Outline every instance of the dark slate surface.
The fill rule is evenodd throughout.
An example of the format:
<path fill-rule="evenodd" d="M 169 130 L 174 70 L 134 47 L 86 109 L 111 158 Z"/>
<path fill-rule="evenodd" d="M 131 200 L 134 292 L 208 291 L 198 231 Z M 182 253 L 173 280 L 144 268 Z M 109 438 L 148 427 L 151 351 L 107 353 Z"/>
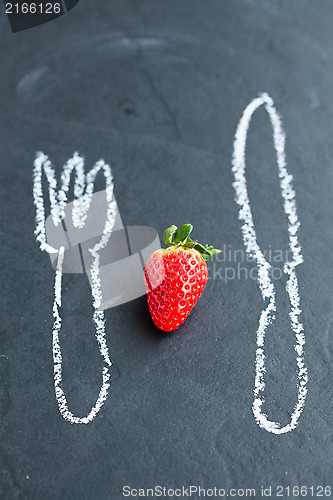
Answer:
<path fill-rule="evenodd" d="M 13 34 L 1 9 L 0 158 L 1 227 L 0 428 L 0 497 L 6 499 L 121 499 L 123 485 L 146 488 L 160 485 L 170 488 L 193 485 L 209 488 L 256 488 L 258 497 L 262 486 L 332 485 L 332 381 L 333 159 L 333 5 L 331 1 L 169 0 L 81 1 L 71 12 L 40 27 Z M 286 132 L 289 171 L 293 174 L 301 227 L 299 235 L 305 261 L 297 268 L 306 337 L 306 359 L 309 370 L 309 395 L 297 430 L 279 437 L 257 427 L 251 411 L 257 322 L 263 305 L 256 281 L 242 277 L 226 282 L 222 279 L 226 267 L 235 267 L 237 263 L 210 263 L 211 278 L 197 306 L 179 332 L 164 336 L 151 323 L 144 297 L 107 311 L 107 339 L 114 364 L 110 396 L 95 420 L 87 426 L 70 425 L 59 415 L 53 391 L 51 341 L 54 272 L 46 253 L 41 253 L 34 239 L 34 208 L 32 200 L 32 165 L 36 150 L 41 149 L 53 159 L 58 169 L 76 149 L 86 156 L 88 166 L 102 156 L 113 165 L 116 196 L 124 224 L 153 226 L 160 232 L 170 223 L 192 222 L 199 239 L 235 250 L 243 248 L 231 170 L 233 136 L 244 107 L 261 91 L 269 92 L 281 114 Z M 64 276 L 64 384 L 72 412 L 85 416 L 95 400 L 100 381 L 100 359 L 93 333 L 88 282 L 82 275 Z M 287 237 L 268 116 L 260 109 L 252 121 L 248 147 L 248 188 L 261 247 L 287 250 Z M 279 315 L 267 338 L 267 411 L 270 417 L 286 425 L 296 400 L 296 365 L 288 316 L 288 300 L 282 283 L 277 283 Z"/>

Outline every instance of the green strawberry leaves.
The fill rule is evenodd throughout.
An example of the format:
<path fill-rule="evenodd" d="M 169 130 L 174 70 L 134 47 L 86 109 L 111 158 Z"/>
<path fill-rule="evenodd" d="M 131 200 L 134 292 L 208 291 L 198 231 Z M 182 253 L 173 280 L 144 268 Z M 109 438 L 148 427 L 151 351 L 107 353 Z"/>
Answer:
<path fill-rule="evenodd" d="M 194 250 L 195 249 L 201 254 L 202 258 L 206 261 L 210 259 L 214 254 L 217 254 L 221 252 L 221 250 L 213 248 L 213 246 L 204 245 L 204 246 L 198 243 L 197 242 L 194 246 Z"/>
<path fill-rule="evenodd" d="M 173 238 L 174 233 L 177 231 L 177 226 L 173 225 L 172 225 L 164 231 L 163 235 L 165 243 L 169 246 L 172 246 L 173 244 L 172 240 Z"/>
<path fill-rule="evenodd" d="M 184 248 L 193 248 L 199 252 L 205 261 L 209 260 L 214 254 L 220 253 L 220 249 L 216 249 L 211 246 L 199 244 L 197 240 L 193 241 L 189 236 L 193 229 L 193 226 L 190 224 L 184 224 L 178 228 L 174 224 L 165 230 L 163 235 L 165 242 L 168 246 L 180 246 Z"/>
<path fill-rule="evenodd" d="M 185 224 L 178 228 L 174 235 L 174 244 L 182 244 L 187 240 L 189 235 L 193 229 L 193 226 L 190 224 Z"/>

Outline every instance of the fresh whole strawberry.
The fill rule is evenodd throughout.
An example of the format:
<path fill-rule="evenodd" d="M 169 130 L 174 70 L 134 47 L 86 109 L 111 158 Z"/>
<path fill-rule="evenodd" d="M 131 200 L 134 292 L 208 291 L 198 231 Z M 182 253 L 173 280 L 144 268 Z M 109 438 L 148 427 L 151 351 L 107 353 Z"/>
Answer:
<path fill-rule="evenodd" d="M 173 225 L 164 231 L 164 240 L 169 248 L 156 250 L 149 258 L 144 269 L 144 278 L 147 294 L 148 307 L 153 321 L 160 330 L 170 332 L 178 328 L 185 320 L 196 303 L 207 283 L 208 273 L 206 262 L 210 257 L 221 251 L 207 245 L 202 245 L 188 237 L 194 227 L 190 224 L 185 224 L 178 228 Z"/>

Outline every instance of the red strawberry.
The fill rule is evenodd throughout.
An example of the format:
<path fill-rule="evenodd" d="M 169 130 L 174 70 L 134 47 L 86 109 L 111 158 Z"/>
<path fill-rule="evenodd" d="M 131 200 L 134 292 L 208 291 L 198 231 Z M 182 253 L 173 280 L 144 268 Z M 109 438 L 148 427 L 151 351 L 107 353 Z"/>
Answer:
<path fill-rule="evenodd" d="M 175 330 L 184 322 L 200 296 L 207 282 L 208 274 L 206 262 L 212 255 L 221 252 L 211 246 L 203 246 L 196 241 L 192 241 L 189 235 L 194 227 L 190 224 L 184 224 L 179 228 L 172 226 L 164 231 L 164 238 L 168 248 L 155 251 L 147 261 L 144 271 L 144 278 L 147 294 L 148 307 L 154 323 L 159 329 L 169 332 Z"/>

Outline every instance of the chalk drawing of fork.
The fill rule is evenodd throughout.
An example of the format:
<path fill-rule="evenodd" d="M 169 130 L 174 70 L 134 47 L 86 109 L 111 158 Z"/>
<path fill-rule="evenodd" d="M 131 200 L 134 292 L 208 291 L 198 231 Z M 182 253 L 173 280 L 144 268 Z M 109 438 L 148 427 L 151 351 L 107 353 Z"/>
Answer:
<path fill-rule="evenodd" d="M 300 225 L 296 211 L 295 192 L 292 186 L 292 177 L 288 172 L 286 167 L 285 146 L 285 135 L 280 117 L 275 108 L 273 99 L 265 92 L 251 102 L 244 111 L 237 128 L 234 141 L 234 148 L 232 162 L 232 169 L 235 180 L 233 184 L 236 194 L 236 201 L 239 206 L 239 218 L 243 223 L 242 228 L 243 240 L 246 252 L 254 258 L 258 268 L 258 282 L 263 301 L 268 301 L 266 307 L 261 311 L 257 333 L 256 368 L 253 409 L 253 413 L 256 421 L 259 426 L 274 434 L 281 434 L 289 432 L 296 428 L 305 403 L 307 392 L 308 371 L 304 361 L 304 352 L 305 338 L 303 324 L 298 320 L 301 312 L 297 275 L 295 269 L 303 260 L 297 234 Z M 298 371 L 298 397 L 289 423 L 282 427 L 280 423 L 271 421 L 261 409 L 264 402 L 265 377 L 265 334 L 268 326 L 274 321 L 276 309 L 275 294 L 275 288 L 270 276 L 271 265 L 266 259 L 257 242 L 257 238 L 248 195 L 245 171 L 245 154 L 248 131 L 253 114 L 260 106 L 264 106 L 270 119 L 273 131 L 273 138 L 276 154 L 279 178 L 284 210 L 287 217 L 289 242 L 292 258 L 290 262 L 285 262 L 283 270 L 288 277 L 286 289 L 289 296 L 290 308 L 291 328 L 295 336 L 295 347 Z"/>
<path fill-rule="evenodd" d="M 106 401 L 108 394 L 111 362 L 105 336 L 105 319 L 102 307 L 102 297 L 100 277 L 100 251 L 107 245 L 115 223 L 117 211 L 116 201 L 113 197 L 113 180 L 110 166 L 102 160 L 98 161 L 90 171 L 85 174 L 83 158 L 77 153 L 65 164 L 61 177 L 61 187 L 57 191 L 57 183 L 51 163 L 47 156 L 41 152 L 37 152 L 33 172 L 33 196 L 36 209 L 36 224 L 35 235 L 41 249 L 50 254 L 57 254 L 56 271 L 55 275 L 53 313 L 54 320 L 52 332 L 52 346 L 54 369 L 54 385 L 56 398 L 61 415 L 71 423 L 80 424 L 86 424 L 92 421 Z M 105 188 L 107 207 L 106 217 L 101 237 L 89 250 L 92 257 L 92 261 L 90 269 L 93 304 L 94 311 L 93 318 L 99 350 L 103 360 L 102 383 L 96 402 L 88 414 L 84 417 L 76 417 L 69 409 L 62 383 L 62 355 L 59 338 L 62 323 L 60 312 L 62 297 L 62 280 L 65 250 L 65 243 L 57 248 L 47 243 L 45 223 L 45 212 L 42 181 L 43 171 L 48 182 L 51 213 L 54 226 L 58 226 L 64 220 L 71 175 L 75 171 L 74 192 L 74 200 L 72 206 L 72 220 L 74 227 L 80 229 L 84 227 L 94 191 L 94 185 L 97 174 L 102 171 L 105 178 Z"/>

